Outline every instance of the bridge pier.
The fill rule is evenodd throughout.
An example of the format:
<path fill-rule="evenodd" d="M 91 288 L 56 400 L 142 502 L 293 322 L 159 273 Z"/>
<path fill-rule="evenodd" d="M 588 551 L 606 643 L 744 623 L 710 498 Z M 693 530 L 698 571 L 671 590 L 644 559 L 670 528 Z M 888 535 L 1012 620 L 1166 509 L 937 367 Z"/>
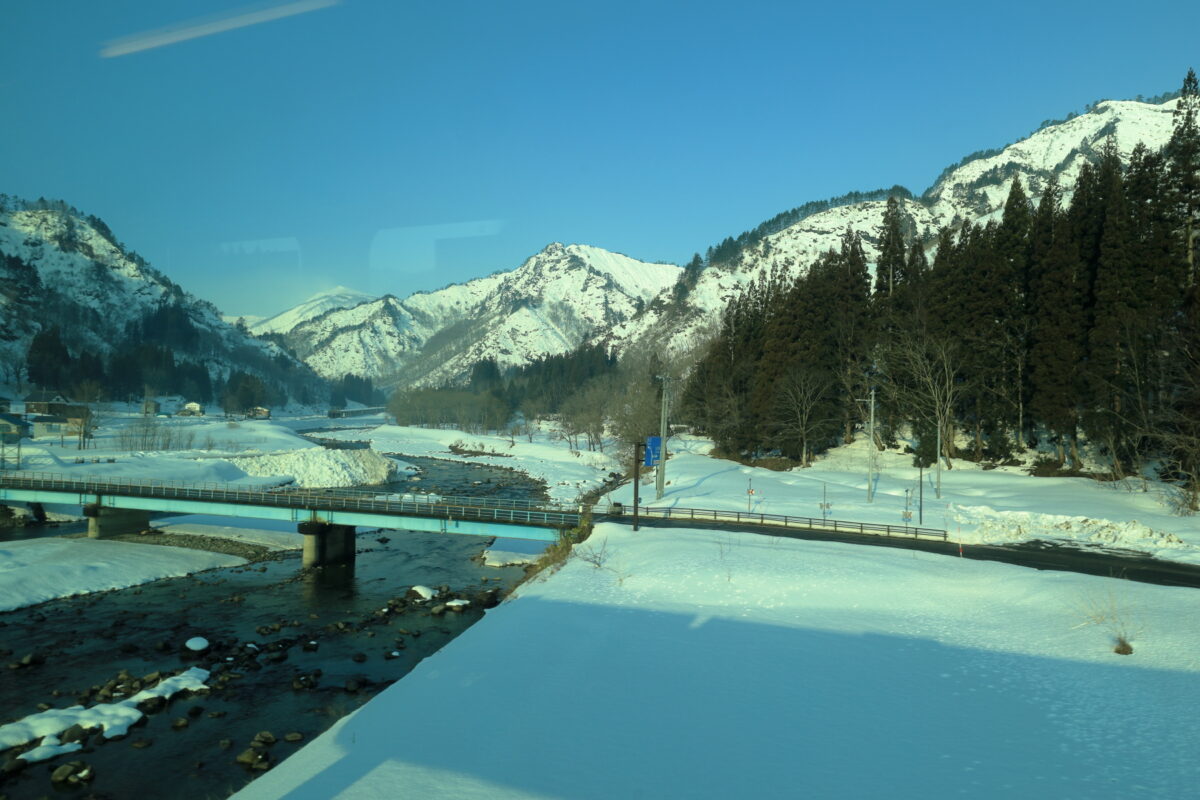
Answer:
<path fill-rule="evenodd" d="M 149 511 L 113 508 L 91 502 L 83 507 L 83 515 L 88 518 L 88 537 L 97 539 L 140 532 L 149 527 Z"/>
<path fill-rule="evenodd" d="M 304 536 L 302 562 L 303 567 L 334 565 L 354 565 L 356 549 L 356 530 L 354 526 L 331 524 L 322 522 L 310 521 L 298 524 L 298 532 Z"/>

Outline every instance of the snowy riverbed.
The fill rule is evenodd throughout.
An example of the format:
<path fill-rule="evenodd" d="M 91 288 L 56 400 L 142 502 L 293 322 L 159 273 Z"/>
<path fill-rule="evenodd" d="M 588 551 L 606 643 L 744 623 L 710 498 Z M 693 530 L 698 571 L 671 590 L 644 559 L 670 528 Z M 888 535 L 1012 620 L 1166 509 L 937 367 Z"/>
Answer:
<path fill-rule="evenodd" d="M 41 538 L 0 543 L 0 611 L 7 611 L 61 597 L 127 587 L 167 577 L 174 577 L 214 568 L 245 563 L 244 559 L 228 555 L 181 548 L 89 539 Z"/>

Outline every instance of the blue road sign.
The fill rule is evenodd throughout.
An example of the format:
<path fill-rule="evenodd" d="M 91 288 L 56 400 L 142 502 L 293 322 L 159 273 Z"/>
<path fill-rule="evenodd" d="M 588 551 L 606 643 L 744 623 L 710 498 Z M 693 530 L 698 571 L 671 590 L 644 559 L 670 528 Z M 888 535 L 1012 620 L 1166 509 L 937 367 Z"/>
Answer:
<path fill-rule="evenodd" d="M 644 466 L 651 467 L 656 466 L 661 462 L 662 448 L 662 439 L 658 436 L 651 436 L 646 439 Z"/>

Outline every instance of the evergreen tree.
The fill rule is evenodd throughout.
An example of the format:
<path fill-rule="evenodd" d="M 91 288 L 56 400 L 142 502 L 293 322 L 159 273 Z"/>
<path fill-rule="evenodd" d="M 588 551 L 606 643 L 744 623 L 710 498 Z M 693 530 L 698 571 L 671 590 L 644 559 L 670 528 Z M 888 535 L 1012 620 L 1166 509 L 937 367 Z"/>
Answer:
<path fill-rule="evenodd" d="M 1196 254 L 1197 241 L 1200 237 L 1200 124 L 1197 117 L 1200 112 L 1200 90 L 1194 70 L 1190 68 L 1184 81 L 1174 114 L 1174 128 L 1172 136 L 1165 149 L 1170 168 L 1171 197 L 1179 224 L 1188 270 L 1188 285 L 1196 285 L 1200 280 L 1200 267 L 1197 263 Z"/>
<path fill-rule="evenodd" d="M 26 370 L 30 381 L 45 389 L 65 391 L 67 387 L 75 382 L 71 379 L 73 361 L 61 337 L 60 329 L 55 326 L 38 332 L 32 339 L 26 358 Z"/>
<path fill-rule="evenodd" d="M 1028 307 L 1030 230 L 1032 216 L 1029 202 L 1018 176 L 1012 183 L 996 238 L 999 274 L 996 283 L 999 294 L 996 312 L 996 330 L 1008 379 L 998 384 L 1004 403 L 1009 406 L 1004 416 L 1016 415 L 1016 440 L 1022 444 L 1026 438 L 1025 408 L 1029 392 L 1027 371 L 1029 339 L 1031 324 Z"/>
<path fill-rule="evenodd" d="M 1114 143 L 1110 140 L 1106 147 L 1098 173 L 1104 198 L 1103 219 L 1093 290 L 1092 325 L 1088 333 L 1088 359 L 1087 382 L 1091 404 L 1084 417 L 1084 424 L 1090 438 L 1103 445 L 1112 459 L 1115 473 L 1123 474 L 1124 467 L 1133 456 L 1130 446 L 1128 431 L 1131 421 L 1130 396 L 1137 394 L 1134 382 L 1137 378 L 1132 361 L 1138 344 L 1139 327 L 1136 278 L 1130 231 L 1130 216 L 1125 194 L 1122 166 Z"/>
<path fill-rule="evenodd" d="M 889 196 L 883 219 L 883 230 L 880 242 L 879 257 L 876 268 L 875 295 L 880 296 L 892 297 L 897 283 L 903 282 L 906 263 L 904 238 L 901 227 L 901 218 L 898 199 Z"/>
<path fill-rule="evenodd" d="M 1069 221 L 1059 207 L 1061 193 L 1055 180 L 1047 187 L 1031 225 L 1031 286 L 1030 301 L 1032 322 L 1030 360 L 1030 408 L 1034 418 L 1045 425 L 1057 450 L 1059 465 L 1065 460 L 1068 447 L 1078 467 L 1076 443 L 1077 411 L 1081 387 L 1079 373 L 1084 354 L 1085 329 L 1083 303 L 1082 269 Z"/>

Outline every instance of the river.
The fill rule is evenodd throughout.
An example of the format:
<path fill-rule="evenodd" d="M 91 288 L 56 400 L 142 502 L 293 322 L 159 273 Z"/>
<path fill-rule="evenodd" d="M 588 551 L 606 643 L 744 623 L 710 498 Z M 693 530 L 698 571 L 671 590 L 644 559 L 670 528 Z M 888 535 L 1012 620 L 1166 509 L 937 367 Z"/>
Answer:
<path fill-rule="evenodd" d="M 338 567 L 301 571 L 299 552 L 288 552 L 266 561 L 52 602 L 0 615 L 0 722 L 10 722 L 39 711 L 39 704 L 61 708 L 80 702 L 92 706 L 123 670 L 131 679 L 194 665 L 212 669 L 208 692 L 175 699 L 161 712 L 150 714 L 123 739 L 107 741 L 93 734 L 83 751 L 38 763 L 0 777 L 0 795 L 16 800 L 51 794 L 50 772 L 68 761 L 85 761 L 94 776 L 81 794 L 112 798 L 224 798 L 260 773 L 234 761 L 262 731 L 276 740 L 262 749 L 274 765 L 409 671 L 476 621 L 524 575 L 522 568 L 486 568 L 478 559 L 489 539 L 398 531 L 359 533 L 357 563 L 352 573 Z M 402 487 L 442 493 L 532 499 L 542 496 L 542 485 L 510 470 L 429 459 L 404 458 L 422 470 L 419 481 L 404 481 Z M 405 601 L 407 589 L 418 583 L 472 600 L 466 611 L 432 614 L 431 604 Z M 192 636 L 204 636 L 212 646 L 198 657 L 182 646 Z M 28 654 L 36 655 L 31 666 L 5 668 Z M 419 728 L 421 720 L 402 720 L 397 724 Z M 285 734 L 300 734 L 299 741 L 285 741 Z M 0 753 L 0 763 L 16 752 Z"/>

